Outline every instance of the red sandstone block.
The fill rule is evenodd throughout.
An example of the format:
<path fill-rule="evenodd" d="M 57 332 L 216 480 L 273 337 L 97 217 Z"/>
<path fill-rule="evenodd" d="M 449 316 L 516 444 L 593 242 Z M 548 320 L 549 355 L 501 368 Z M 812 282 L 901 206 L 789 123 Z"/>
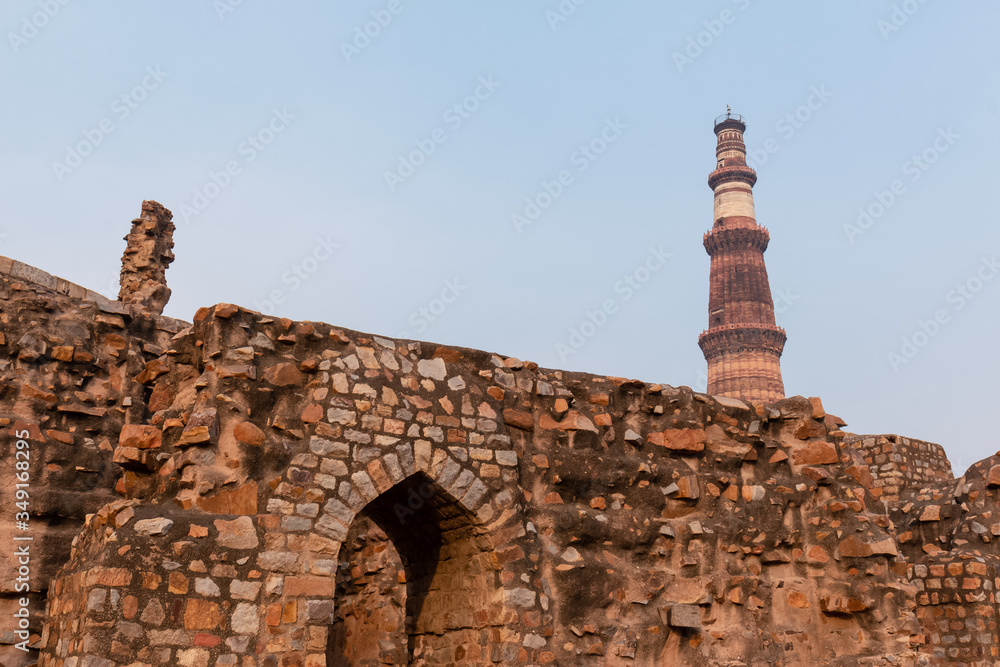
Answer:
<path fill-rule="evenodd" d="M 193 598 L 187 601 L 184 617 L 184 627 L 189 630 L 204 629 L 214 629 L 218 626 L 220 617 L 218 604 L 205 600 Z"/>
<path fill-rule="evenodd" d="M 285 578 L 284 585 L 284 592 L 286 596 L 293 597 L 303 596 L 316 597 L 334 596 L 335 592 L 335 579 L 328 577 L 304 575 L 302 576 L 289 576 Z"/>
<path fill-rule="evenodd" d="M 213 648 L 221 643 L 221 639 L 217 636 L 204 633 L 196 633 L 193 639 L 193 646 Z"/>
<path fill-rule="evenodd" d="M 662 432 L 653 432 L 646 437 L 651 444 L 662 446 L 675 451 L 690 452 L 699 452 L 704 451 L 707 438 L 706 430 L 701 429 L 669 429 Z"/>
<path fill-rule="evenodd" d="M 116 587 L 127 586 L 131 581 L 134 573 L 129 570 L 121 568 L 95 568 L 95 583 L 100 586 Z"/>

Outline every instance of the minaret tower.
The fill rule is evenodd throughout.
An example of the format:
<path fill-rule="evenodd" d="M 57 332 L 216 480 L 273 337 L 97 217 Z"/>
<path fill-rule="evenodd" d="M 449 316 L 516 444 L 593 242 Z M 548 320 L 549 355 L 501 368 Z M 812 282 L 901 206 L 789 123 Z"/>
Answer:
<path fill-rule="evenodd" d="M 699 344 L 708 363 L 708 393 L 760 403 L 774 402 L 785 397 L 779 360 L 786 340 L 785 331 L 776 325 L 773 303 L 763 256 L 769 242 L 769 231 L 757 224 L 752 189 L 757 179 L 755 171 L 747 165 L 744 138 L 746 123 L 742 116 L 728 113 L 715 120 L 717 167 L 707 179 L 714 192 L 714 225 L 704 237 L 704 245 L 711 259 L 709 309 L 709 328 L 699 336 Z"/>

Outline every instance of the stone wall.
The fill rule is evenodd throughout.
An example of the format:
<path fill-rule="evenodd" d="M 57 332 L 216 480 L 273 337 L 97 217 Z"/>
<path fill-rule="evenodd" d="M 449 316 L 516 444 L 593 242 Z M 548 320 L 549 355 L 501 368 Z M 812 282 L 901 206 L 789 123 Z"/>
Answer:
<path fill-rule="evenodd" d="M 1000 580 L 1000 550 L 996 541 L 1000 533 L 1000 457 L 991 457 L 972 466 L 962 478 L 942 480 L 941 463 L 935 472 L 929 465 L 924 484 L 902 487 L 898 498 L 887 498 L 885 504 L 895 529 L 897 543 L 908 564 L 908 575 L 917 590 L 917 615 L 922 627 L 920 638 L 922 650 L 937 665 L 993 666 L 999 664 L 998 613 L 1000 609 L 996 595 Z"/>
<path fill-rule="evenodd" d="M 880 484 L 882 497 L 886 500 L 897 500 L 902 490 L 923 484 L 953 479 L 952 467 L 943 448 L 937 444 L 896 435 L 857 435 L 851 434 L 844 441 L 862 455 L 872 474 Z"/>
<path fill-rule="evenodd" d="M 160 507 L 160 521 L 174 526 L 170 538 L 137 548 L 144 569 L 189 568 L 175 527 L 238 522 L 254 552 L 234 555 L 270 583 L 255 600 L 254 614 L 270 620 L 244 634 L 235 616 L 240 607 L 226 596 L 219 602 L 179 596 L 164 601 L 195 609 L 177 616 L 168 636 L 158 626 L 144 625 L 136 640 L 146 653 L 136 657 L 125 644 L 106 659 L 151 659 L 153 650 L 168 649 L 166 661 L 237 655 L 222 641 L 236 633 L 257 652 L 287 661 L 305 660 L 314 665 L 324 656 L 332 617 L 338 553 L 356 514 L 364 510 L 388 530 L 407 565 L 407 603 L 422 602 L 412 623 L 411 649 L 417 657 L 476 653 L 481 659 L 514 660 L 519 649 L 505 637 L 516 632 L 524 609 L 536 606 L 534 574 L 524 560 L 497 563 L 494 548 L 526 530 L 511 487 L 517 460 L 496 420 L 495 402 L 477 377 L 446 376 L 443 358 L 424 358 L 415 351 L 360 336 L 353 340 L 328 326 L 269 319 L 227 305 L 198 313 L 194 328 L 178 335 L 157 362 L 163 374 L 147 374 L 151 395 L 163 396 L 142 439 L 161 455 L 131 457 L 125 491 L 132 497 L 150 500 L 145 510 L 169 498 L 177 505 Z M 109 561 L 100 551 L 147 539 L 132 521 L 115 528 L 98 520 L 85 542 L 90 552 L 78 551 L 81 568 L 59 581 L 85 580 L 94 562 Z M 82 645 L 73 650 L 63 640 L 89 613 L 54 599 L 52 630 L 45 643 L 56 659 L 90 656 Z M 420 511 L 402 521 L 395 508 L 412 491 L 423 499 L 425 484 L 431 491 Z M 211 532 L 190 548 L 218 555 L 223 534 Z M 140 599 L 145 583 L 133 579 L 108 594 Z M 95 634 L 94 644 L 112 646 L 119 629 L 110 623 Z M 118 451 L 128 448 L 134 435 L 125 431 Z M 87 589 L 72 593 L 74 599 L 92 594 Z"/>
<path fill-rule="evenodd" d="M 164 398 L 150 407 L 149 425 L 123 431 L 119 451 L 145 441 L 158 456 L 126 456 L 128 501 L 108 507 L 89 522 L 50 597 L 51 622 L 43 642 L 41 665 L 73 665 L 85 658 L 128 664 L 320 665 L 365 649 L 350 637 L 373 636 L 363 624 L 343 622 L 359 604 L 378 603 L 393 616 L 391 601 L 404 599 L 406 644 L 409 664 L 538 664 L 871 665 L 918 659 L 915 588 L 909 583 L 886 516 L 868 511 L 868 473 L 842 445 L 841 421 L 825 414 L 818 400 L 789 399 L 768 408 L 635 381 L 553 371 L 488 353 L 380 338 L 318 324 L 268 318 L 232 305 L 199 311 L 191 329 L 177 334 L 146 376 L 148 395 Z M 370 571 L 373 545 L 351 537 L 376 525 L 399 555 Z M 338 614 L 337 571 L 354 573 Z M 383 636 L 388 660 L 402 647 Z"/>
<path fill-rule="evenodd" d="M 908 573 L 917 590 L 917 615 L 923 626 L 925 650 L 933 655 L 940 664 L 993 665 L 1000 661 L 1000 635 L 998 631 L 998 609 L 995 595 L 1000 586 L 1000 558 L 992 555 L 946 552 L 928 558 L 923 562 L 909 566 Z"/>
<path fill-rule="evenodd" d="M 0 423 L 4 436 L 0 442 L 0 454 L 5 462 L 0 489 L 0 538 L 7 546 L 0 550 L 0 617 L 10 619 L 24 596 L 32 613 L 29 643 L 35 646 L 42 629 L 44 601 L 50 582 L 69 556 L 69 544 L 82 527 L 85 516 L 116 498 L 115 487 L 122 471 L 112 457 L 124 424 L 131 419 L 142 420 L 146 408 L 143 387 L 132 380 L 183 325 L 168 318 L 132 318 L 121 304 L 22 263 L 0 256 Z M 15 634 L 7 622 L 0 629 L 0 663 L 13 667 L 33 661 L 33 657 L 13 648 L 25 638 Z M 15 550 L 27 546 L 30 591 L 18 591 L 21 562 Z M 27 466 L 28 487 L 16 487 L 19 460 Z M 17 450 L 19 438 L 26 448 Z M 15 542 L 16 536 L 33 538 Z"/>

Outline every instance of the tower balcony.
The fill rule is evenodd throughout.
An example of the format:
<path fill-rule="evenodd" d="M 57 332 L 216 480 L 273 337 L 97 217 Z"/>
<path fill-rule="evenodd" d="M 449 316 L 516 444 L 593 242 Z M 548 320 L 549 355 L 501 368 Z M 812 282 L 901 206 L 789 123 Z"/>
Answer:
<path fill-rule="evenodd" d="M 747 125 L 744 117 L 737 114 L 728 113 L 715 118 L 714 127 L 716 134 L 725 129 L 734 129 L 744 133 Z"/>
<path fill-rule="evenodd" d="M 703 244 L 710 257 L 723 250 L 738 250 L 751 249 L 761 253 L 765 252 L 769 244 L 769 233 L 767 229 L 758 225 L 753 227 L 728 227 L 722 226 L 713 229 L 703 235 Z"/>
<path fill-rule="evenodd" d="M 741 323 L 712 327 L 704 331 L 699 337 L 699 344 L 707 360 L 725 353 L 733 353 L 743 351 L 769 352 L 780 357 L 787 339 L 786 333 L 784 329 L 775 325 L 760 323 Z"/>
<path fill-rule="evenodd" d="M 720 183 L 737 181 L 746 183 L 752 187 L 757 183 L 757 175 L 755 170 L 749 166 L 741 165 L 734 165 L 736 166 L 721 167 L 710 173 L 708 180 L 708 184 L 714 190 Z"/>

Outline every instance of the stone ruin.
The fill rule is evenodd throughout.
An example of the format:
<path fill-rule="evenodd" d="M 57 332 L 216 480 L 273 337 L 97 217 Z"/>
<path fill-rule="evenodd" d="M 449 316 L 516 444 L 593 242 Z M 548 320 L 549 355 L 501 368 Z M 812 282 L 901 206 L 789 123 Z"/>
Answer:
<path fill-rule="evenodd" d="M 0 257 L 0 450 L 8 464 L 2 474 L 0 663 L 7 667 L 229 666 L 292 667 L 395 665 L 692 665 L 716 667 L 1000 665 L 996 588 L 1000 583 L 1000 458 L 985 459 L 956 479 L 941 446 L 904 437 L 849 435 L 817 398 L 792 397 L 765 406 L 637 380 L 552 370 L 498 354 L 359 333 L 324 324 L 269 317 L 228 303 L 200 309 L 189 323 L 162 316 L 172 243 L 169 211 L 145 201 L 123 259 L 121 299 L 115 301 L 16 261 Z M 30 516 L 26 528 L 15 521 L 17 452 L 29 452 Z M 14 553 L 31 536 L 29 576 Z"/>

